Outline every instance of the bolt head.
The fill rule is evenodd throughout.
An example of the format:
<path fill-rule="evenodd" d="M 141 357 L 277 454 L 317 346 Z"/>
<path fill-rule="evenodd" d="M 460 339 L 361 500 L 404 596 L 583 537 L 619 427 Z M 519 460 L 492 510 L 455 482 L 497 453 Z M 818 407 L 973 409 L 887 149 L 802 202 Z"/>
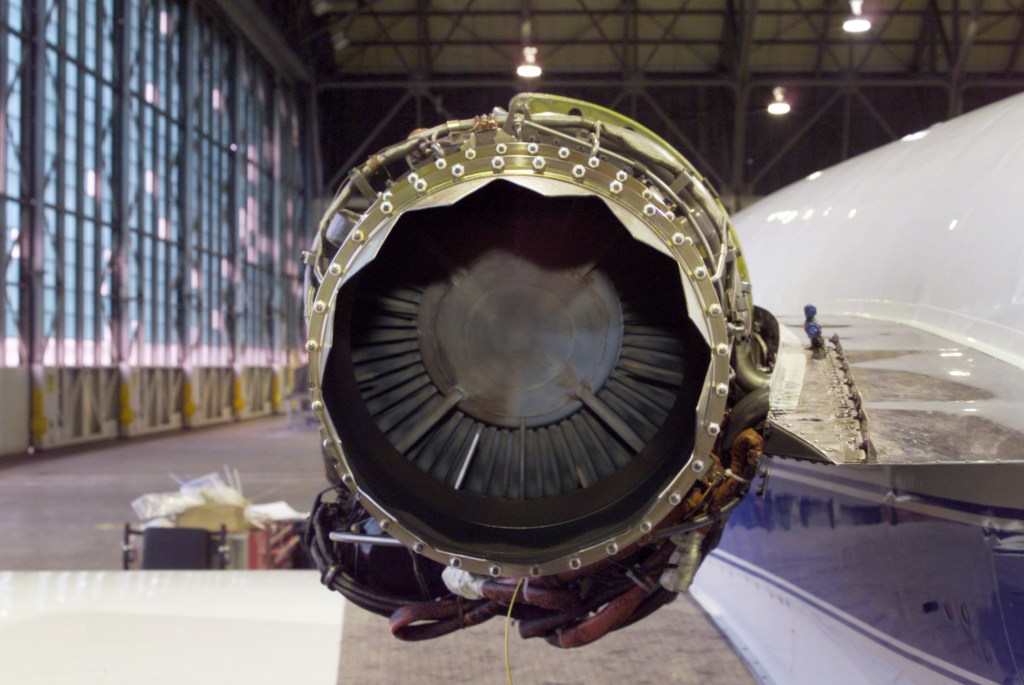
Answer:
<path fill-rule="evenodd" d="M 538 143 L 530 143 L 527 147 L 528 154 L 536 154 L 539 149 Z"/>
<path fill-rule="evenodd" d="M 672 235 L 671 240 L 673 244 L 677 246 L 681 246 L 685 244 L 685 236 L 681 232 L 677 232 Z"/>
<path fill-rule="evenodd" d="M 323 313 L 326 311 L 327 307 L 326 303 L 322 300 L 317 300 L 314 304 L 313 308 L 316 313 Z"/>
<path fill-rule="evenodd" d="M 574 570 L 578 570 L 582 565 L 581 561 L 578 557 L 574 557 L 569 561 L 570 568 Z"/>
<path fill-rule="evenodd" d="M 342 272 L 342 266 L 337 263 L 332 263 L 328 269 L 329 273 L 334 276 L 340 276 Z"/>
<path fill-rule="evenodd" d="M 388 201 L 381 202 L 380 208 L 383 214 L 388 215 L 392 214 L 394 210 L 394 207 L 392 203 Z"/>
<path fill-rule="evenodd" d="M 676 506 L 680 504 L 682 500 L 682 496 L 678 493 L 671 493 L 669 497 L 669 501 L 671 505 Z"/>
<path fill-rule="evenodd" d="M 722 312 L 722 308 L 719 304 L 715 303 L 709 307 L 708 311 L 711 316 L 716 317 L 721 316 Z"/>
<path fill-rule="evenodd" d="M 712 436 L 717 436 L 721 432 L 721 428 L 719 424 L 715 423 L 712 423 L 707 426 L 707 432 Z"/>
<path fill-rule="evenodd" d="M 640 528 L 642 533 L 650 533 L 653 528 L 652 522 L 646 520 L 641 523 Z"/>
<path fill-rule="evenodd" d="M 703 471 L 705 466 L 704 462 L 698 459 L 693 461 L 692 467 L 694 472 L 699 473 Z"/>
<path fill-rule="evenodd" d="M 728 387 L 726 383 L 721 383 L 716 385 L 715 390 L 716 395 L 720 397 L 724 397 L 728 395 Z"/>
<path fill-rule="evenodd" d="M 463 176 L 465 172 L 465 167 L 461 164 L 456 164 L 451 167 L 451 172 L 454 177 L 459 178 Z"/>
<path fill-rule="evenodd" d="M 541 575 L 541 568 L 538 566 L 533 566 L 530 570 L 530 575 L 534 577 L 537 577 Z"/>
<path fill-rule="evenodd" d="M 729 347 L 724 343 L 720 343 L 716 348 L 716 354 L 720 356 L 727 356 L 729 353 Z"/>
<path fill-rule="evenodd" d="M 627 172 L 623 170 L 619 170 L 616 174 L 616 179 L 621 182 L 626 182 L 628 178 Z"/>
<path fill-rule="evenodd" d="M 559 158 L 563 159 L 567 159 L 570 154 L 570 150 L 566 147 L 561 147 L 558 151 Z"/>
<path fill-rule="evenodd" d="M 537 156 L 533 158 L 532 163 L 533 168 L 539 171 L 545 168 L 546 164 L 546 160 L 541 156 Z"/>
<path fill-rule="evenodd" d="M 425 548 L 425 545 L 421 542 L 416 542 L 413 546 L 413 551 L 418 554 L 423 552 Z"/>
<path fill-rule="evenodd" d="M 614 194 L 619 194 L 623 188 L 622 183 L 614 179 L 610 184 L 609 189 Z"/>
<path fill-rule="evenodd" d="M 462 563 L 461 559 L 456 557 L 452 557 L 449 561 L 449 565 L 453 568 L 457 569 L 461 567 Z"/>
<path fill-rule="evenodd" d="M 344 484 L 349 485 L 353 482 L 353 478 L 350 473 L 346 473 L 342 475 L 341 479 Z"/>
<path fill-rule="evenodd" d="M 653 217 L 657 212 L 657 208 L 653 204 L 647 203 L 643 208 L 643 213 L 649 217 Z"/>
<path fill-rule="evenodd" d="M 595 156 L 588 158 L 588 165 L 592 168 L 597 168 L 600 164 L 600 159 Z"/>
<path fill-rule="evenodd" d="M 613 555 L 619 551 L 619 547 L 616 543 L 612 542 L 607 544 L 605 549 L 608 555 Z"/>
<path fill-rule="evenodd" d="M 706 267 L 701 266 L 694 269 L 694 277 L 698 280 L 702 280 L 706 278 L 708 274 Z"/>
<path fill-rule="evenodd" d="M 435 167 L 440 170 L 446 169 L 447 165 L 447 161 L 443 158 L 438 158 L 435 162 Z"/>
<path fill-rule="evenodd" d="M 323 411 L 324 406 L 322 401 L 318 400 L 314 400 L 310 406 L 312 411 L 319 413 L 319 412 Z"/>
<path fill-rule="evenodd" d="M 327 450 L 331 448 L 333 444 L 333 442 L 331 439 L 327 438 L 322 441 L 322 445 L 323 449 Z"/>
<path fill-rule="evenodd" d="M 496 153 L 504 155 L 507 151 L 507 145 L 504 143 L 499 143 L 496 147 Z"/>
<path fill-rule="evenodd" d="M 351 233 L 351 240 L 356 243 L 362 243 L 365 241 L 366 237 L 364 232 L 360 230 L 356 230 Z"/>
<path fill-rule="evenodd" d="M 423 192 L 429 187 L 425 179 L 420 179 L 415 182 L 414 187 L 418 192 Z"/>
<path fill-rule="evenodd" d="M 573 166 L 571 172 L 573 176 L 578 179 L 582 179 L 586 172 L 586 168 L 579 164 Z"/>
<path fill-rule="evenodd" d="M 472 160 L 476 158 L 477 154 L 475 150 L 475 149 L 470 148 L 465 151 L 465 155 L 467 159 Z"/>
<path fill-rule="evenodd" d="M 490 576 L 496 577 L 500 576 L 502 571 L 501 567 L 496 565 L 492 565 L 489 569 Z"/>
<path fill-rule="evenodd" d="M 386 519 L 382 519 L 378 521 L 379 526 L 382 531 L 387 531 L 391 526 L 391 522 Z"/>
<path fill-rule="evenodd" d="M 505 160 L 501 157 L 496 157 L 491 160 L 491 165 L 494 170 L 500 170 L 504 168 L 505 164 Z"/>
<path fill-rule="evenodd" d="M 317 350 L 319 346 L 318 341 L 311 339 L 306 341 L 305 348 L 307 351 L 312 352 Z"/>

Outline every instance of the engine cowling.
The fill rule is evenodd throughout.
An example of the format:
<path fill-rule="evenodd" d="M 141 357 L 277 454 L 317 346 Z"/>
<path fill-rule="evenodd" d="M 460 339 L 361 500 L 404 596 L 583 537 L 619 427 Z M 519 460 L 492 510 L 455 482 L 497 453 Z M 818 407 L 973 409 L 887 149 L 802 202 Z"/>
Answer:
<path fill-rule="evenodd" d="M 308 341 L 314 411 L 320 420 L 329 475 L 340 484 L 331 545 L 404 544 L 418 557 L 483 578 L 549 578 L 580 573 L 669 538 L 657 532 L 710 513 L 699 505 L 729 466 L 720 459 L 727 408 L 766 382 L 769 358 L 750 356 L 758 327 L 739 251 L 725 212 L 710 186 L 681 155 L 639 124 L 602 108 L 569 99 L 527 94 L 515 97 L 508 109 L 414 133 L 352 171 L 328 210 L 307 259 Z M 322 539 L 319 557 L 345 557 Z"/>

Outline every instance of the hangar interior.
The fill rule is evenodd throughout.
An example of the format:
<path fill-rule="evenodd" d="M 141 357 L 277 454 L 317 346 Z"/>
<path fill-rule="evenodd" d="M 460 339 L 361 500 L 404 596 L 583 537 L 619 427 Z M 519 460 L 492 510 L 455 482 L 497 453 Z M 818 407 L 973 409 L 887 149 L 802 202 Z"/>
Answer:
<path fill-rule="evenodd" d="M 623 112 L 657 131 L 689 157 L 732 209 L 828 165 L 1016 92 L 1024 81 L 1024 7 L 1019 0 L 909 0 L 864 3 L 873 29 L 860 35 L 842 30 L 851 8 L 836 0 L 638 2 L 630 0 L 531 2 L 286 0 L 197 2 L 9 1 L 2 8 L 4 238 L 0 266 L 3 278 L 1 375 L 9 399 L 0 410 L 0 454 L 14 454 L 274 414 L 293 390 L 293 372 L 303 361 L 300 260 L 322 207 L 351 166 L 406 131 L 503 107 L 517 90 L 546 91 L 585 99 Z M 514 74 L 529 43 L 544 74 L 534 81 Z M 776 97 L 793 107 L 784 117 L 766 113 Z"/>
<path fill-rule="evenodd" d="M 129 501 L 170 472 L 190 476 L 229 463 L 252 476 L 253 496 L 282 497 L 301 509 L 322 485 L 318 434 L 284 415 L 307 399 L 303 259 L 324 210 L 353 165 L 413 130 L 489 112 L 525 90 L 584 99 L 624 113 L 662 135 L 692 161 L 732 211 L 814 172 L 1024 89 L 1024 0 L 703 0 L 20 0 L 0 0 L 0 200 L 5 218 L 0 245 L 0 468 L 10 531 L 27 521 L 0 568 L 110 568 L 119 565 L 117 519 L 130 517 Z M 739 683 L 750 675 L 707 624 L 691 650 L 649 680 L 717 675 Z M 371 662 L 365 683 L 415 678 L 415 658 L 403 666 Z M 102 510 L 73 526 L 72 498 L 102 502 Z M 63 554 L 51 555 L 34 546 L 43 537 L 67 539 Z M 618 662 L 622 677 L 646 664 L 640 652 Z M 854 15 L 871 20 L 871 30 L 853 34 L 842 27 Z M 20 516 L 47 499 L 64 503 L 43 516 Z M 539 79 L 515 75 L 524 58 L 541 67 Z M 352 650 L 373 660 L 372 638 L 364 635 Z M 656 623 L 643 639 L 654 645 L 671 630 Z M 593 662 L 595 681 L 609 672 L 607 663 Z M 692 666 L 703 655 L 712 662 L 704 673 Z M 789 105 L 785 114 L 768 113 L 772 103 Z M 36 491 L 55 472 L 65 478 Z M 531 664 L 538 682 L 546 666 Z"/>

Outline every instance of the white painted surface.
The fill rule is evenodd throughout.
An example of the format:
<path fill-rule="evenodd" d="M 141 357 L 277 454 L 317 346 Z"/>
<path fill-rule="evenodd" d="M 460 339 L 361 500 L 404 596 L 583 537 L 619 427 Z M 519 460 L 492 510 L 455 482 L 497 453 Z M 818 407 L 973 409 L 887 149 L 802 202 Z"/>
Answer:
<path fill-rule="evenodd" d="M 23 452 L 28 448 L 29 434 L 29 371 L 27 367 L 0 367 L 0 392 L 3 398 L 0 402 L 0 455 Z"/>
<path fill-rule="evenodd" d="M 0 683 L 24 685 L 74 684 L 79 685 L 182 685 L 240 685 L 292 683 L 334 685 L 337 679 L 344 602 L 323 588 L 315 571 L 119 571 L 111 572 L 0 572 Z"/>
<path fill-rule="evenodd" d="M 782 685 L 865 685 L 952 685 L 958 683 L 997 684 L 903 643 L 793 585 L 722 551 L 716 551 L 706 558 L 689 592 L 740 648 L 740 653 L 754 655 L 757 662 L 752 669 L 764 682 Z M 954 674 L 958 680 L 943 674 Z"/>
<path fill-rule="evenodd" d="M 865 315 L 913 324 L 1024 368 L 1024 97 L 1017 95 L 826 169 L 769 196 L 733 217 L 750 267 L 756 303 L 780 315 L 801 314 L 803 305 L 814 302 L 822 313 Z"/>

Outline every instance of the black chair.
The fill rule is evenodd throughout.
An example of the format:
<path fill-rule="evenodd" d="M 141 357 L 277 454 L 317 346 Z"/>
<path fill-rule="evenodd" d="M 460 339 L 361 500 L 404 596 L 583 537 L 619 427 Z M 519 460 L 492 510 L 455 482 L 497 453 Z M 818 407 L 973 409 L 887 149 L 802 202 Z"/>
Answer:
<path fill-rule="evenodd" d="M 132 537 L 142 537 L 142 555 L 140 568 L 144 570 L 225 569 L 230 558 L 226 529 L 223 525 L 217 535 L 204 529 L 192 528 L 151 528 L 143 530 L 132 529 L 129 524 L 125 525 L 122 547 L 123 568 L 127 571 L 138 558 L 138 551 L 132 543 Z"/>

